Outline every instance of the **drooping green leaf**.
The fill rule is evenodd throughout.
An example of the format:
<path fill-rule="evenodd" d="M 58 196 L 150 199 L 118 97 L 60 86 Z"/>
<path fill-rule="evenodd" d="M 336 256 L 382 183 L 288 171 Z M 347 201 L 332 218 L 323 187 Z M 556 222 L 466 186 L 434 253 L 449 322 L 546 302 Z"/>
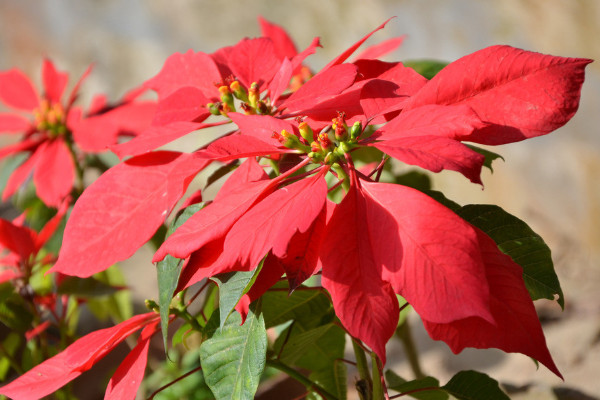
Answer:
<path fill-rule="evenodd" d="M 306 330 L 299 324 L 290 325 L 291 331 L 285 343 L 281 341 L 275 346 L 280 355 L 279 357 L 280 361 L 315 371 L 327 367 L 331 360 L 339 357 L 343 355 L 344 340 L 344 331 L 336 325 L 330 323 L 310 330 Z"/>
<path fill-rule="evenodd" d="M 501 251 L 508 255 L 523 268 L 523 279 L 533 301 L 542 298 L 553 300 L 557 294 L 557 301 L 564 310 L 564 299 L 562 290 L 554 268 L 550 250 L 541 237 L 532 230 L 526 223 L 497 206 L 493 205 L 466 205 L 456 212 L 460 216 L 489 235 L 496 243 Z"/>
<path fill-rule="evenodd" d="M 318 323 L 319 319 L 331 309 L 331 304 L 327 296 L 321 292 L 316 290 L 296 290 L 290 295 L 285 291 L 269 291 L 263 295 L 263 312 L 266 326 L 269 328 L 283 323 L 293 319 L 300 322 L 305 326 L 311 323 Z"/>
<path fill-rule="evenodd" d="M 62 280 L 57 289 L 57 293 L 60 294 L 72 295 L 78 297 L 85 298 L 105 296 L 111 295 L 124 288 L 121 287 L 112 286 L 96 279 L 92 277 L 88 278 L 82 278 L 69 276 Z"/>
<path fill-rule="evenodd" d="M 449 396 L 439 385 L 439 381 L 432 377 L 427 377 L 410 381 L 407 381 L 390 370 L 386 370 L 385 375 L 388 389 L 394 390 L 400 393 L 410 394 L 410 396 L 419 400 L 447 400 Z M 423 390 L 425 389 L 432 389 L 430 390 Z"/>
<path fill-rule="evenodd" d="M 422 60 L 414 60 L 404 61 L 403 64 L 407 67 L 414 69 L 418 73 L 428 79 L 432 79 L 438 72 L 448 65 L 448 62 L 439 61 L 437 60 L 424 59 Z"/>
<path fill-rule="evenodd" d="M 492 162 L 495 160 L 499 158 L 503 160 L 504 162 L 504 158 L 501 155 L 479 147 L 467 144 L 467 148 L 468 147 L 480 154 L 482 154 L 485 158 L 483 166 L 488 168 L 493 173 Z"/>
<path fill-rule="evenodd" d="M 220 322 L 222 328 L 226 322 L 228 318 L 243 295 L 248 292 L 261 270 L 263 262 L 261 262 L 255 270 L 224 273 L 211 278 L 213 280 L 219 285 L 219 302 Z"/>
<path fill-rule="evenodd" d="M 241 316 L 237 313 L 232 313 L 225 323 L 223 327 L 217 329 L 211 337 L 202 343 L 200 350 L 201 363 L 205 380 L 217 400 L 249 400 L 253 399 L 258 386 L 259 380 L 265 366 L 267 345 L 266 331 L 259 303 L 251 306 L 245 322 L 241 326 Z"/>
<path fill-rule="evenodd" d="M 471 371 L 462 371 L 453 376 L 449 382 L 442 387 L 445 391 L 460 400 L 478 400 L 482 399 L 491 400 L 511 400 L 500 388 L 497 381 L 482 373 L 470 370 Z"/>
<path fill-rule="evenodd" d="M 169 310 L 173 295 L 176 288 L 181 270 L 181 265 L 183 260 L 168 255 L 161 261 L 156 264 L 157 271 L 159 298 L 159 305 L 161 321 L 161 329 L 163 337 L 163 344 L 166 352 L 167 348 L 167 337 L 169 314 Z M 184 209 L 182 213 L 176 218 L 167 231 L 167 237 L 171 234 L 194 214 L 204 207 L 204 203 L 200 203 L 191 205 Z"/>
<path fill-rule="evenodd" d="M 309 375 L 309 379 L 314 382 L 332 394 L 335 395 L 338 400 L 345 400 L 347 397 L 347 368 L 345 363 L 340 360 L 333 360 L 331 367 L 326 368 L 313 372 Z M 315 392 L 310 392 L 307 396 L 307 400 L 320 400 L 323 398 Z"/>

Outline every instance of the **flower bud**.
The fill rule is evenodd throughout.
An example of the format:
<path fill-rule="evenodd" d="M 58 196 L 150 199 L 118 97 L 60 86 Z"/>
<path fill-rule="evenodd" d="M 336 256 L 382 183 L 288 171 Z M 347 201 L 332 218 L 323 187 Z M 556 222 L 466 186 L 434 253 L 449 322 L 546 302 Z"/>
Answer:
<path fill-rule="evenodd" d="M 258 102 L 260 97 L 260 93 L 258 88 L 258 84 L 255 82 L 253 82 L 250 87 L 249 89 L 248 96 L 248 102 L 251 107 L 256 108 L 257 108 Z"/>
<path fill-rule="evenodd" d="M 360 136 L 362 132 L 362 125 L 360 121 L 356 121 L 353 125 L 350 131 L 350 140 L 353 141 L 357 141 Z"/>
<path fill-rule="evenodd" d="M 307 142 L 308 143 L 312 143 L 314 140 L 314 133 L 311 127 L 305 122 L 301 122 L 298 127 L 299 131 L 301 135 Z"/>
<path fill-rule="evenodd" d="M 237 98 L 244 102 L 248 102 L 248 94 L 247 92 L 236 79 L 229 86 L 231 91 L 234 95 Z"/>

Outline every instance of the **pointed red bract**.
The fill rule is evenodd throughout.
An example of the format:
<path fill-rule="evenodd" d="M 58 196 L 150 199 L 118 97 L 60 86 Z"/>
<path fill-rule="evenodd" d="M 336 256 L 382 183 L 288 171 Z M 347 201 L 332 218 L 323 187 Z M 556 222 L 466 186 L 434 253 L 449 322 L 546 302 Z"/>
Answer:
<path fill-rule="evenodd" d="M 322 277 L 322 285 L 329 291 L 336 314 L 345 328 L 350 334 L 366 343 L 379 357 L 385 363 L 386 358 L 385 345 L 396 329 L 399 313 L 398 301 L 390 284 L 381 279 L 381 265 L 376 258 L 374 246 L 376 241 L 389 239 L 385 234 L 375 237 L 370 234 L 369 225 L 379 223 L 369 219 L 366 203 L 356 186 L 352 185 L 349 192 L 335 209 L 328 223 L 321 249 Z"/>
<path fill-rule="evenodd" d="M 404 40 L 405 36 L 404 35 L 399 37 L 393 38 L 382 42 L 376 45 L 370 46 L 355 57 L 355 60 L 366 59 L 376 59 L 385 55 L 397 49 L 401 45 Z"/>
<path fill-rule="evenodd" d="M 192 87 L 183 87 L 162 100 L 158 105 L 153 121 L 153 125 L 165 125 L 173 122 L 182 121 L 188 121 L 201 122 L 209 116 L 211 112 L 204 106 L 211 101 L 199 89 Z"/>
<path fill-rule="evenodd" d="M 0 72 L 0 100 L 10 107 L 27 111 L 33 111 L 39 104 L 39 97 L 35 89 L 27 76 L 17 69 L 12 69 L 5 72 Z"/>
<path fill-rule="evenodd" d="M 258 18 L 261 28 L 262 36 L 269 38 L 273 42 L 274 50 L 279 59 L 287 58 L 291 59 L 298 53 L 295 45 L 293 41 L 282 27 L 267 20 L 259 16 Z"/>
<path fill-rule="evenodd" d="M 242 40 L 234 46 L 228 57 L 228 65 L 235 77 L 248 88 L 252 83 L 256 82 L 261 90 L 264 85 L 269 83 L 279 68 L 281 62 L 275 53 L 275 49 L 272 41 L 267 38 L 246 39 Z"/>
<path fill-rule="evenodd" d="M 160 72 L 154 77 L 144 83 L 144 86 L 157 92 L 160 99 L 163 99 L 182 87 L 190 86 L 198 89 L 209 99 L 218 99 L 219 93 L 214 83 L 221 82 L 222 78 L 219 69 L 210 55 L 202 52 L 195 52 L 189 50 L 185 53 L 175 53 L 168 58 Z"/>
<path fill-rule="evenodd" d="M 51 270 L 74 276 L 87 277 L 129 257 L 150 238 L 165 219 L 176 203 L 183 195 L 193 177 L 208 164 L 210 160 L 201 159 L 185 153 L 168 152 L 164 151 L 151 153 L 133 158 L 110 169 L 86 189 L 75 205 L 65 229 L 63 245 L 57 262 Z"/>
<path fill-rule="evenodd" d="M 243 270 L 250 270 L 255 268 L 263 257 L 270 251 L 277 257 L 281 258 L 285 256 L 291 239 L 297 232 L 306 232 L 323 209 L 327 193 L 327 186 L 323 177 L 323 173 L 318 173 L 312 177 L 298 181 L 275 191 L 261 201 L 241 217 L 232 227 L 225 238 L 223 254 L 217 262 L 225 268 L 235 265 Z M 247 232 L 254 232 L 250 237 Z"/>
<path fill-rule="evenodd" d="M 0 113 L 0 133 L 22 133 L 26 131 L 30 128 L 31 124 L 29 120 L 18 115 L 5 113 Z"/>
<path fill-rule="evenodd" d="M 279 148 L 254 137 L 243 135 L 236 134 L 223 137 L 211 143 L 204 152 L 198 154 L 205 155 L 212 159 L 224 162 L 235 159 L 257 156 L 262 156 L 289 152 L 292 150 L 285 148 Z"/>
<path fill-rule="evenodd" d="M 38 150 L 40 155 L 35 167 L 33 177 L 34 183 L 36 187 L 36 192 L 41 200 L 48 205 L 57 208 L 70 193 L 75 177 L 75 167 L 70 153 L 63 140 L 53 140 L 44 142 Z"/>
<path fill-rule="evenodd" d="M 143 329 L 138 340 L 137 344 L 126 357 L 124 361 L 119 366 L 109 381 L 104 398 L 106 400 L 125 400 L 129 399 L 134 400 L 145 373 L 150 343 L 150 339 L 158 330 L 159 320 Z"/>
<path fill-rule="evenodd" d="M 42 68 L 42 75 L 45 97 L 52 102 L 60 103 L 63 94 L 68 81 L 68 74 L 57 71 L 53 63 L 49 60 L 45 58 Z"/>
<path fill-rule="evenodd" d="M 132 318 L 113 327 L 95 331 L 77 340 L 62 352 L 38 365 L 10 383 L 0 388 L 0 394 L 19 400 L 37 400 L 57 390 L 89 369 L 130 335 L 145 325 L 158 318 L 156 313 L 147 313 Z"/>
<path fill-rule="evenodd" d="M 270 116 L 266 115 L 246 115 L 238 113 L 229 113 L 228 116 L 240 129 L 241 133 L 246 136 L 251 136 L 261 140 L 264 142 L 279 146 L 280 144 L 277 140 L 273 138 L 273 133 L 281 134 L 282 129 L 294 134 L 294 126 L 288 121 Z"/>
<path fill-rule="evenodd" d="M 22 260 L 26 260 L 31 254 L 35 253 L 35 232 L 28 228 L 15 225 L 9 221 L 0 218 L 0 251 L 6 249 L 13 253 L 18 255 Z"/>
<path fill-rule="evenodd" d="M 532 301 L 522 279 L 523 271 L 521 267 L 512 261 L 510 257 L 499 251 L 494 241 L 482 232 L 477 229 L 477 235 L 482 256 L 485 266 L 486 280 L 490 288 L 490 310 L 494 319 L 494 324 L 477 317 L 472 317 L 442 324 L 429 321 L 425 318 L 423 322 L 432 339 L 445 341 L 454 353 L 458 353 L 466 347 L 483 348 L 497 348 L 507 352 L 518 352 L 536 359 L 562 379 L 562 376 L 555 365 L 547 348 L 543 332 Z"/>
<path fill-rule="evenodd" d="M 429 104 L 439 104 L 443 105 L 464 104 L 472 108 L 482 120 L 491 124 L 470 134 L 461 136 L 459 140 L 466 140 L 484 144 L 495 145 L 514 142 L 549 133 L 563 125 L 573 116 L 578 108 L 581 88 L 584 80 L 584 68 L 593 60 L 558 57 L 525 51 L 507 46 L 492 46 L 464 57 L 450 64 L 441 71 L 410 100 L 407 110 Z"/>
<path fill-rule="evenodd" d="M 378 262 L 382 265 L 381 274 L 382 279 L 391 283 L 396 293 L 402 295 L 423 318 L 433 321 L 451 321 L 470 316 L 477 316 L 493 323 L 489 308 L 489 290 L 486 284 L 485 273 L 475 230 L 457 215 L 428 196 L 414 189 L 399 185 L 361 181 L 362 191 L 366 208 L 367 231 L 371 241 L 372 250 Z"/>

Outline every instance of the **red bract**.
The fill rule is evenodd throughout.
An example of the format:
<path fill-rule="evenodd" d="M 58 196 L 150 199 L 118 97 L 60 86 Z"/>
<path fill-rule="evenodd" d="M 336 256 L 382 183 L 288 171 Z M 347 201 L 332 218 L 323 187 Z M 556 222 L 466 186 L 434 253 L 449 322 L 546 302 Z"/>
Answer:
<path fill-rule="evenodd" d="M 21 142 L 0 150 L 0 157 L 27 151 L 30 156 L 15 170 L 8 181 L 3 194 L 4 200 L 13 195 L 32 173 L 38 197 L 49 206 L 58 207 L 71 191 L 75 179 L 76 157 L 73 141 L 84 151 L 93 152 L 104 151 L 110 145 L 116 142 L 118 134 L 123 133 L 135 134 L 149 122 L 149 117 L 154 111 L 154 104 L 147 102 L 128 102 L 121 108 L 106 110 L 98 110 L 82 119 L 82 110 L 73 107 L 79 86 L 90 70 L 86 71 L 74 88 L 69 98 L 63 102 L 63 97 L 68 79 L 68 74 L 56 70 L 51 61 L 44 60 L 42 72 L 44 95 L 39 95 L 30 81 L 21 71 L 14 69 L 0 73 L 0 99 L 5 105 L 16 110 L 13 114 L 4 113 L 0 114 L 0 132 L 23 133 Z M 32 120 L 22 116 L 23 111 L 32 115 Z"/>
<path fill-rule="evenodd" d="M 123 369 L 118 369 L 109 386 L 107 396 L 111 395 L 113 399 L 116 392 L 129 396 L 120 398 L 134 398 L 140 382 L 139 375 L 135 372 L 143 369 L 140 364 L 145 365 L 145 356 L 144 347 L 147 343 L 148 335 L 155 332 L 158 315 L 154 313 L 147 313 L 132 318 L 113 327 L 100 330 L 91 333 L 76 341 L 62 352 L 38 365 L 14 381 L 0 388 L 0 394 L 19 400 L 36 400 L 54 392 L 89 369 L 130 335 L 145 326 L 151 326 L 150 330 L 140 337 L 141 350 L 136 347 L 132 352 L 133 356 L 127 357 L 124 363 L 130 372 L 124 376 L 132 378 L 132 382 L 127 381 L 128 388 L 124 388 L 118 383 L 124 378 Z M 139 366 L 138 368 L 128 368 L 130 365 Z"/>

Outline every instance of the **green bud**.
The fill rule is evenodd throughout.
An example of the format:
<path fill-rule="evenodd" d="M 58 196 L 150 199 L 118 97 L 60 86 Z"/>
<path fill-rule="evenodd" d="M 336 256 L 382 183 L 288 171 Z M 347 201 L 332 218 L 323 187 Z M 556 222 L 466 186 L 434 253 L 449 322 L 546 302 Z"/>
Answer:
<path fill-rule="evenodd" d="M 160 308 L 158 304 L 153 300 L 149 299 L 146 299 L 145 301 L 145 305 L 148 309 L 152 311 L 159 312 Z"/>
<path fill-rule="evenodd" d="M 350 140 L 352 141 L 356 141 L 360 136 L 362 132 L 362 125 L 360 121 L 356 121 L 353 125 L 350 132 Z"/>

